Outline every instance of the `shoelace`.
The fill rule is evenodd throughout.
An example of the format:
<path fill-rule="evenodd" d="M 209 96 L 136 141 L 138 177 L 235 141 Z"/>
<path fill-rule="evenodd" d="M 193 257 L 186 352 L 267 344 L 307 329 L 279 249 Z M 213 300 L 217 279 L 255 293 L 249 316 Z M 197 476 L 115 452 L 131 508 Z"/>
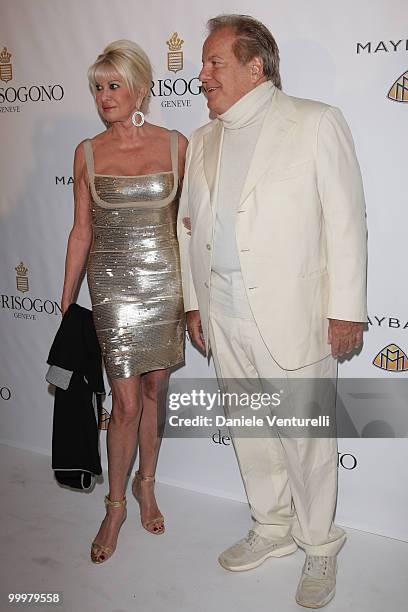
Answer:
<path fill-rule="evenodd" d="M 321 577 L 325 577 L 327 575 L 328 565 L 329 560 L 328 556 L 316 556 L 310 555 L 307 559 L 306 567 L 307 573 L 317 578 Z"/>
<path fill-rule="evenodd" d="M 245 538 L 245 541 L 251 546 L 258 540 L 259 536 L 255 531 L 251 530 L 249 530 L 248 534 Z"/>

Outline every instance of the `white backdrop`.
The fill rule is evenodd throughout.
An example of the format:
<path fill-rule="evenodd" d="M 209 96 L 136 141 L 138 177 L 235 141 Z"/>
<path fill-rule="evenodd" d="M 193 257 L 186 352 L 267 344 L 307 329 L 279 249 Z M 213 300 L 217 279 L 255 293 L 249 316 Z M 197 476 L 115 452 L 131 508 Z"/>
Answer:
<path fill-rule="evenodd" d="M 369 227 L 369 302 L 370 324 L 362 354 L 341 367 L 341 376 L 402 378 L 408 374 L 376 368 L 372 363 L 377 354 L 390 344 L 408 354 L 405 233 L 408 221 L 406 178 L 406 136 L 408 124 L 408 82 L 401 76 L 408 71 L 407 4 L 404 0 L 345 0 L 335 3 L 324 0 L 258 0 L 229 2 L 222 0 L 192 3 L 185 0 L 138 2 L 131 0 L 68 0 L 17 0 L 3 5 L 0 27 L 0 117 L 1 133 L 0 250 L 0 318 L 1 340 L 0 398 L 1 442 L 50 454 L 53 399 L 44 380 L 46 355 L 60 321 L 58 306 L 61 292 L 67 235 L 72 224 L 72 157 L 78 142 L 102 130 L 86 81 L 86 70 L 107 43 L 119 38 L 134 39 L 149 53 L 154 69 L 154 90 L 149 120 L 188 134 L 207 120 L 206 102 L 198 92 L 198 74 L 207 18 L 223 12 L 251 13 L 270 27 L 280 46 L 283 87 L 288 94 L 318 99 L 341 107 L 351 127 L 364 177 Z M 406 540 L 408 531 L 405 517 L 408 500 L 405 469 L 408 456 L 406 439 L 346 439 L 338 441 L 341 457 L 338 523 Z M 161 481 L 240 500 L 245 496 L 231 446 L 216 444 L 210 439 L 192 440 L 164 439 L 157 474 Z M 213 368 L 188 345 L 185 367 L 175 375 L 183 378 L 213 376 Z M 182 40 L 183 67 L 176 73 L 168 71 L 167 40 L 176 31 Z M 84 282 L 78 303 L 89 306 L 88 290 Z M 396 101 L 386 96 L 397 79 L 401 84 L 392 91 Z M 105 435 L 100 434 L 105 464 Z"/>

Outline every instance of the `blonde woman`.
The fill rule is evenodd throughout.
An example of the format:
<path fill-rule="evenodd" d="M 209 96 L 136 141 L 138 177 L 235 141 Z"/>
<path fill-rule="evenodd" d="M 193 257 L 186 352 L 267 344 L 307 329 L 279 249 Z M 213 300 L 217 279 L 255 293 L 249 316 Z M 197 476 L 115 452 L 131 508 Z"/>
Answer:
<path fill-rule="evenodd" d="M 68 241 L 62 302 L 63 314 L 76 297 L 83 272 L 86 266 L 94 321 L 112 391 L 112 412 L 107 436 L 109 491 L 105 498 L 106 513 L 91 549 L 91 560 L 97 564 L 106 561 L 115 551 L 119 530 L 126 517 L 125 491 L 128 471 L 137 443 L 139 448 L 139 469 L 133 481 L 132 490 L 140 505 L 141 524 L 154 535 L 164 533 L 164 520 L 158 508 L 154 493 L 154 477 L 160 441 L 157 430 L 157 413 L 158 393 L 168 381 L 169 368 L 184 361 L 184 318 L 178 246 L 175 227 L 180 184 L 183 174 L 187 140 L 180 134 L 145 121 L 152 76 L 150 61 L 139 45 L 127 40 L 119 40 L 108 45 L 88 71 L 89 83 L 100 115 L 107 127 L 105 131 L 79 144 L 75 152 L 74 169 L 74 222 Z"/>

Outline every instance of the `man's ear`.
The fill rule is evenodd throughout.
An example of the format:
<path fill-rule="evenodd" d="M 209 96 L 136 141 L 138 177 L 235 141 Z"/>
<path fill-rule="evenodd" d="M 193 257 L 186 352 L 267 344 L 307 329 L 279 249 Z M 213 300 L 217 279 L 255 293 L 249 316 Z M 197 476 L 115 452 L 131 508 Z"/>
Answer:
<path fill-rule="evenodd" d="M 264 77 L 263 68 L 263 63 L 261 58 L 257 56 L 255 56 L 255 57 L 251 59 L 249 63 L 250 67 L 250 75 L 251 79 L 254 84 Z"/>

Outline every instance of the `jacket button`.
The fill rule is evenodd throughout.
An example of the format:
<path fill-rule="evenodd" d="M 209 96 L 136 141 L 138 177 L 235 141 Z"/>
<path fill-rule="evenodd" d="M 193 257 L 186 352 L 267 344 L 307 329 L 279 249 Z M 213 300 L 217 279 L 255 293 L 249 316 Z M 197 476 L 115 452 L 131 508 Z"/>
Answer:
<path fill-rule="evenodd" d="M 206 246 L 207 250 L 211 250 L 211 244 L 207 243 Z"/>
<path fill-rule="evenodd" d="M 204 285 L 208 290 L 209 286 L 207 282 L 204 282 Z"/>

